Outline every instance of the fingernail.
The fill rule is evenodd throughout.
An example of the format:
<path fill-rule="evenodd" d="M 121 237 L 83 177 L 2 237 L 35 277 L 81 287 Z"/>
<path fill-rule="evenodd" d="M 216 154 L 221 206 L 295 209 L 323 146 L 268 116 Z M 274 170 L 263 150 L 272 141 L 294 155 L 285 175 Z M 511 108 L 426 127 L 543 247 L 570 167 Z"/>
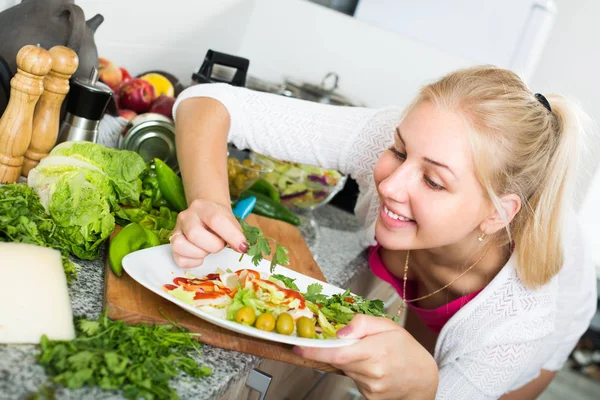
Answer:
<path fill-rule="evenodd" d="M 344 327 L 337 331 L 337 336 L 341 338 L 348 336 L 352 331 L 352 327 L 348 325 Z"/>
<path fill-rule="evenodd" d="M 249 248 L 249 244 L 247 242 L 243 242 L 239 247 L 239 251 L 243 253 L 247 253 L 247 252 Z"/>
<path fill-rule="evenodd" d="M 292 350 L 293 350 L 293 352 L 300 356 L 302 356 L 303 352 L 302 348 L 297 346 L 294 346 Z"/>

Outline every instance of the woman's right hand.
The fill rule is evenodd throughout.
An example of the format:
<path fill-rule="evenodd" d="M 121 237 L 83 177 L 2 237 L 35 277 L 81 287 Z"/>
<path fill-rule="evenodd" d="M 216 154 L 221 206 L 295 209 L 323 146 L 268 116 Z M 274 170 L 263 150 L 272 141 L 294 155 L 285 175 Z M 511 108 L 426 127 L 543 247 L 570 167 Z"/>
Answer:
<path fill-rule="evenodd" d="M 228 244 L 232 249 L 244 253 L 248 250 L 248 245 L 239 223 L 228 206 L 216 202 L 205 200 L 194 200 L 187 209 L 179 213 L 176 226 L 170 240 L 172 246 L 174 259 L 177 265 L 183 268 L 191 268 L 200 266 L 207 255 L 219 252 Z"/>

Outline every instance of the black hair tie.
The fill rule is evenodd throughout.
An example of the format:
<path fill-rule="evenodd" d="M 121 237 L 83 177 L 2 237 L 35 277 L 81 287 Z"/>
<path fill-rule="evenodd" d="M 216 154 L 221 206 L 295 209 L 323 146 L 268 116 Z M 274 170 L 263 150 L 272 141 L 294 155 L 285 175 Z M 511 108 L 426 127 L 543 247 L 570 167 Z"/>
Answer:
<path fill-rule="evenodd" d="M 550 104 L 546 98 L 545 97 L 545 96 L 539 93 L 536 93 L 535 96 L 538 101 L 550 112 L 552 112 L 552 110 Z"/>

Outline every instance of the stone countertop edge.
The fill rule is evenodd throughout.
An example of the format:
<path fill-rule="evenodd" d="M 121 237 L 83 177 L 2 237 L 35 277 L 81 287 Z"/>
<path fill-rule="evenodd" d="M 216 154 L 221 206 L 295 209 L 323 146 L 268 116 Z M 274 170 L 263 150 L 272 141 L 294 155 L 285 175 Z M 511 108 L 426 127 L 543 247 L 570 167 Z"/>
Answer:
<path fill-rule="evenodd" d="M 357 233 L 360 227 L 354 215 L 329 205 L 313 211 L 312 216 L 319 226 L 318 235 L 315 229 L 300 229 L 308 244 L 329 283 L 341 287 L 347 287 L 357 276 L 368 268 L 366 255 L 366 251 L 359 246 Z M 212 375 L 198 380 L 183 376 L 174 379 L 171 385 L 182 399 L 217 399 L 234 383 L 246 376 L 252 368 L 256 367 L 262 359 L 258 357 L 206 345 L 201 348 L 201 354 L 192 356 L 200 364 L 212 368 Z M 35 356 L 39 351 L 39 347 L 34 345 L 0 345 L 0 400 L 24 399 L 30 394 L 36 392 L 48 380 L 42 368 L 36 362 Z M 73 314 L 77 316 L 84 315 L 93 319 L 97 318 L 103 310 L 104 274 L 104 258 L 106 254 L 106 245 L 104 245 L 100 258 L 90 261 L 76 260 L 81 266 L 76 283 L 69 288 Z M 104 391 L 96 387 L 85 387 L 73 390 L 58 387 L 55 393 L 57 399 L 123 399 L 122 394 L 118 391 Z M 310 214 L 301 215 L 304 223 L 310 220 Z M 317 235 L 319 240 L 310 241 L 312 235 Z"/>

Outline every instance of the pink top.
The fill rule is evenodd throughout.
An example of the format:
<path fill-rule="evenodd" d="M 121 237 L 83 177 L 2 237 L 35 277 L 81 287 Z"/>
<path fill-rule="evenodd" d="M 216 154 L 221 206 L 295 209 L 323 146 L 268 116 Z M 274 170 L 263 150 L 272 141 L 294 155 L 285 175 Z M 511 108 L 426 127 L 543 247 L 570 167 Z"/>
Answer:
<path fill-rule="evenodd" d="M 434 309 L 426 309 L 415 306 L 413 303 L 406 303 L 410 307 L 430 330 L 439 333 L 447 321 L 461 308 L 476 296 L 481 290 L 468 294 L 439 307 Z M 383 263 L 379 254 L 380 244 L 370 248 L 369 261 L 370 267 L 373 273 L 378 277 L 393 286 L 401 297 L 404 298 L 402 278 L 401 280 L 390 273 Z M 407 294 L 408 300 L 415 298 L 416 288 L 417 281 L 407 281 Z"/>

